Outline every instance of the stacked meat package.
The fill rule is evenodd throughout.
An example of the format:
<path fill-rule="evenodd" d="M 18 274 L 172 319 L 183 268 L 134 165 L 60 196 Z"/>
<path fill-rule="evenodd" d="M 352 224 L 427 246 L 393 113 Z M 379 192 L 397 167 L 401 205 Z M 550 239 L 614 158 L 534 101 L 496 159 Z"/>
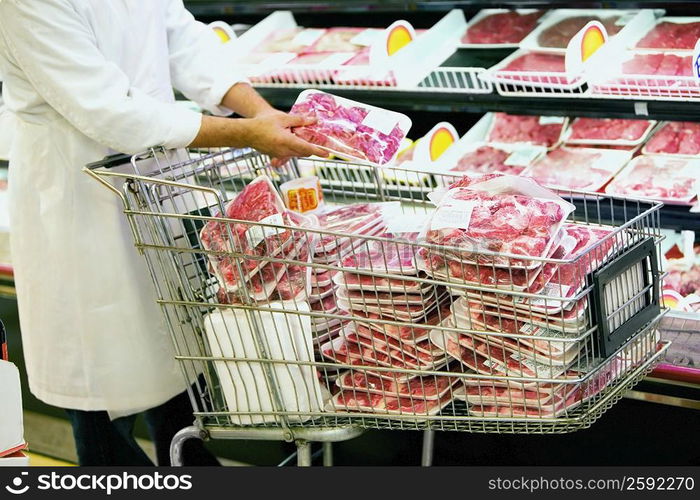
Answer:
<path fill-rule="evenodd" d="M 598 392 L 623 370 L 621 365 L 611 365 L 582 386 L 571 382 L 589 368 L 581 365 L 586 344 L 586 332 L 590 327 L 587 298 L 584 293 L 587 274 L 599 266 L 613 249 L 612 228 L 566 223 L 573 207 L 533 182 L 510 176 L 489 175 L 480 177 L 466 177 L 438 196 L 436 210 L 425 231 L 426 242 L 444 246 L 438 250 L 423 248 L 418 252 L 418 267 L 432 277 L 456 284 L 451 291 L 459 297 L 451 303 L 450 314 L 430 335 L 431 341 L 463 365 L 464 370 L 487 378 L 469 378 L 465 396 L 471 415 L 511 417 L 554 417 L 574 408 L 581 400 Z M 532 260 L 533 257 L 566 260 L 562 264 Z M 536 379 L 557 379 L 558 383 L 544 383 Z M 489 380 L 488 375 L 501 377 L 499 381 Z M 525 292 L 536 297 L 511 293 Z M 516 379 L 504 381 L 505 376 Z"/>
<path fill-rule="evenodd" d="M 383 233 L 386 228 L 383 213 L 389 204 L 374 203 L 376 204 L 362 203 L 336 207 L 329 207 L 318 217 L 320 226 L 323 230 L 344 235 L 373 236 Z M 312 310 L 337 315 L 343 313 L 338 308 L 336 292 L 337 286 L 332 280 L 336 272 L 319 267 L 314 267 L 312 275 L 312 286 L 309 300 Z M 336 265 L 348 255 L 356 251 L 362 239 L 332 234 L 325 234 L 317 242 L 313 262 L 320 265 Z M 311 322 L 317 337 L 317 343 L 322 343 L 338 335 L 346 322 L 338 318 L 314 317 Z"/>
<path fill-rule="evenodd" d="M 416 370 L 440 370 L 447 365 L 447 354 L 430 343 L 428 336 L 431 328 L 438 324 L 449 312 L 449 296 L 445 288 L 422 282 L 426 277 L 417 267 L 415 258 L 417 233 L 398 234 L 386 233 L 381 241 L 368 242 L 360 249 L 340 262 L 345 270 L 333 278 L 338 287 L 338 305 L 355 319 L 344 328 L 338 338 L 322 347 L 322 354 L 328 358 L 351 365 L 361 365 L 364 369 L 344 372 L 336 380 L 339 391 L 328 406 L 335 411 L 358 411 L 410 415 L 428 415 L 436 413 L 453 399 L 457 378 L 437 375 L 420 375 Z M 395 369 L 414 370 L 410 372 L 391 371 Z"/>
<path fill-rule="evenodd" d="M 242 221 L 249 221 L 272 226 L 253 225 L 242 222 L 233 223 L 210 221 L 201 229 L 200 236 L 202 247 L 208 252 L 209 270 L 216 276 L 219 286 L 217 297 L 220 303 L 249 302 L 264 302 L 272 300 L 292 300 L 308 296 L 310 284 L 310 263 L 316 243 L 313 233 L 275 227 L 280 225 L 310 229 L 318 228 L 318 220 L 312 215 L 305 216 L 286 209 L 276 189 L 268 177 L 260 176 L 247 185 L 225 208 L 225 217 Z M 299 264 L 288 264 L 263 260 L 270 257 L 297 262 Z M 233 252 L 244 255 L 239 258 L 232 257 Z"/>

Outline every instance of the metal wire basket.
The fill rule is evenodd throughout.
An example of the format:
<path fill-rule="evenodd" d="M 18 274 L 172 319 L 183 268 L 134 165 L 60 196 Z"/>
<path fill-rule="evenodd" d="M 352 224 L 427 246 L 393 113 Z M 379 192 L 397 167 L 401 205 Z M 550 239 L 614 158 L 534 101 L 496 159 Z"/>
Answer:
<path fill-rule="evenodd" d="M 332 441 L 349 438 L 365 428 L 513 433 L 564 433 L 588 427 L 650 370 L 668 345 L 658 340 L 657 327 L 662 315 L 658 291 L 660 275 L 656 250 L 660 237 L 658 204 L 577 192 L 561 193 L 578 207 L 568 218 L 566 231 L 600 235 L 596 241 L 578 240 L 575 254 L 558 239 L 544 257 L 534 258 L 436 242 L 426 238 L 400 238 L 385 233 L 387 218 L 422 218 L 434 207 L 426 195 L 456 179 L 449 175 L 404 170 L 393 172 L 388 184 L 381 169 L 341 161 L 293 160 L 277 171 L 257 152 L 225 150 L 194 152 L 155 149 L 139 155 L 89 165 L 85 170 L 120 197 L 137 246 L 147 261 L 185 378 L 198 384 L 192 398 L 199 431 L 213 437 Z M 345 225 L 331 226 L 287 212 L 256 222 L 225 218 L 230 200 L 260 174 L 266 174 L 276 186 L 302 174 L 318 175 L 326 205 L 350 206 L 357 218 Z M 373 218 L 359 214 L 372 212 L 375 202 L 383 203 L 383 213 Z"/>

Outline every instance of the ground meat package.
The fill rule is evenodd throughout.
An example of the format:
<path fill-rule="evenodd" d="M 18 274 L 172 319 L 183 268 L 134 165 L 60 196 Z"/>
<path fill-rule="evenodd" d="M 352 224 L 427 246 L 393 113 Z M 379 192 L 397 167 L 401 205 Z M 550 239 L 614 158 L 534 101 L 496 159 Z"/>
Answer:
<path fill-rule="evenodd" d="M 609 118 L 593 118 L 581 117 L 575 119 L 565 134 L 564 141 L 567 145 L 591 145 L 596 146 L 600 145 L 621 146 L 638 146 L 644 142 L 655 125 L 656 121 Z"/>
<path fill-rule="evenodd" d="M 293 129 L 296 135 L 341 157 L 356 160 L 378 166 L 384 165 L 394 160 L 402 141 L 406 136 L 411 126 L 411 121 L 406 115 L 363 104 L 315 90 L 306 90 L 301 93 L 290 112 L 294 114 L 314 117 L 318 120 L 316 124 Z"/>
<path fill-rule="evenodd" d="M 615 178 L 606 188 L 606 193 L 628 197 L 659 200 L 665 203 L 678 204 L 690 204 L 700 191 L 700 160 L 681 158 L 642 155 L 632 160 Z"/>
<path fill-rule="evenodd" d="M 442 376 L 427 376 L 414 378 L 409 383 L 398 383 L 391 381 L 359 371 L 354 372 L 348 371 L 340 375 L 336 380 L 336 385 L 343 390 L 352 390 L 374 394 L 386 395 L 392 397 L 400 397 L 419 398 L 428 400 L 441 399 L 452 390 L 459 381 L 458 377 Z"/>
<path fill-rule="evenodd" d="M 326 407 L 326 411 L 355 411 L 384 414 L 430 416 L 437 414 L 453 400 L 452 396 L 448 393 L 440 399 L 424 399 L 408 397 L 394 398 L 368 392 L 362 392 L 358 390 L 344 390 L 333 397 Z"/>
<path fill-rule="evenodd" d="M 569 190 L 595 192 L 604 187 L 627 163 L 631 157 L 631 153 L 627 151 L 590 148 L 559 147 L 534 163 L 522 173 L 522 176 L 531 178 L 541 185 L 558 190 Z"/>
<path fill-rule="evenodd" d="M 569 119 L 565 117 L 549 116 L 513 115 L 500 112 L 492 114 L 491 126 L 486 135 L 486 142 L 498 144 L 528 144 L 538 146 L 543 146 L 549 149 L 556 147 L 561 141 L 562 135 L 566 129 Z"/>
<path fill-rule="evenodd" d="M 419 237 L 432 244 L 445 245 L 444 251 L 468 263 L 490 264 L 497 267 L 533 269 L 542 266 L 541 262 L 527 260 L 528 256 L 541 258 L 547 255 L 568 215 L 575 210 L 574 206 L 529 179 L 513 176 L 500 176 L 486 181 L 434 193 L 431 199 L 438 206 Z"/>
<path fill-rule="evenodd" d="M 700 123 L 692 122 L 667 122 L 658 128 L 644 146 L 642 150 L 642 154 L 653 154 L 677 156 L 696 157 L 700 156 Z"/>
<path fill-rule="evenodd" d="M 525 9 L 512 10 L 504 9 L 481 9 L 468 23 L 464 34 L 461 40 L 461 48 L 502 48 L 517 47 L 519 42 L 532 31 L 545 13 L 543 10 Z"/>

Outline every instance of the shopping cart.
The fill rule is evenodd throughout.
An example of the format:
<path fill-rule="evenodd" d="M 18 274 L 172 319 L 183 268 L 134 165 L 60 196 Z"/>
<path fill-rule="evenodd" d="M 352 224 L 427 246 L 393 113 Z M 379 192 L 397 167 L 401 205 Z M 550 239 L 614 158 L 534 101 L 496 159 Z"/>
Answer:
<path fill-rule="evenodd" d="M 266 157 L 250 150 L 174 151 L 156 149 L 131 157 L 112 158 L 86 167 L 85 171 L 120 197 L 137 247 L 147 262 L 184 376 L 195 384 L 190 394 L 197 422 L 177 435 L 172 447 L 173 463 L 179 464 L 182 441 L 190 438 L 283 440 L 297 442 L 299 465 L 310 464 L 310 441 L 327 443 L 353 438 L 367 429 L 425 430 L 424 464 L 430 462 L 433 431 L 546 434 L 570 432 L 589 427 L 651 369 L 669 345 L 659 341 L 657 327 L 663 313 L 659 298 L 660 269 L 657 256 L 660 204 L 575 192 L 561 194 L 578 207 L 567 219 L 569 233 L 599 234 L 596 240 L 577 240 L 575 253 L 559 238 L 544 257 L 530 258 L 386 233 L 386 224 L 409 224 L 433 210 L 427 194 L 451 183 L 456 176 L 404 170 L 393 172 L 389 184 L 382 169 L 335 160 L 292 160 L 280 169 L 272 169 Z M 313 217 L 282 213 L 256 222 L 224 218 L 229 201 L 263 173 L 276 185 L 303 175 L 318 175 L 327 206 L 354 204 L 348 211 L 358 217 L 345 224 L 321 227 Z M 247 209 L 252 210 L 266 202 L 253 197 Z"/>

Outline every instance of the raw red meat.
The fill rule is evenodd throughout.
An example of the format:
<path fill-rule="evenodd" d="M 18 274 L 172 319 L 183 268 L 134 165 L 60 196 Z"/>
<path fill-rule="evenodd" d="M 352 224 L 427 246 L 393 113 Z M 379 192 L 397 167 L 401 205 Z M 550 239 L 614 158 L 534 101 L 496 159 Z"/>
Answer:
<path fill-rule="evenodd" d="M 636 45 L 637 48 L 654 49 L 683 49 L 692 50 L 700 36 L 700 22 L 678 22 L 662 21 L 650 30 Z"/>
<path fill-rule="evenodd" d="M 482 146 L 477 149 L 462 156 L 457 165 L 450 170 L 450 172 L 468 172 L 481 173 L 500 172 L 505 174 L 516 175 L 520 174 L 525 168 L 525 166 L 515 165 L 506 165 L 505 162 L 511 154 L 505 150 L 489 146 Z"/>
<path fill-rule="evenodd" d="M 449 185 L 449 189 L 460 187 L 467 187 L 473 184 L 487 181 L 495 178 L 500 177 L 505 174 L 499 173 L 492 173 L 494 174 L 474 175 L 466 175 L 454 182 Z"/>
<path fill-rule="evenodd" d="M 565 60 L 564 56 L 557 54 L 552 54 L 532 52 L 524 52 L 521 56 L 516 57 L 498 71 L 518 72 L 565 73 Z"/>
<path fill-rule="evenodd" d="M 643 75 L 674 76 L 687 77 L 692 76 L 692 56 L 681 56 L 669 53 L 658 53 L 654 54 L 637 54 L 622 64 L 622 74 Z M 646 85 L 668 85 L 671 80 L 664 80 L 658 81 L 651 80 L 643 82 Z"/>
<path fill-rule="evenodd" d="M 536 25 L 538 20 L 544 13 L 544 11 L 539 11 L 523 14 L 516 11 L 509 11 L 490 14 L 468 28 L 462 39 L 462 43 L 467 44 L 518 44 L 525 36 L 531 32 Z"/>
<path fill-rule="evenodd" d="M 397 273 L 403 275 L 412 275 L 417 273 L 415 254 L 418 248 L 415 244 L 417 233 L 406 235 L 399 238 L 387 233 L 380 236 L 389 240 L 394 239 L 396 241 L 387 241 L 367 240 L 358 250 L 341 260 L 341 266 L 346 269 L 386 273 Z"/>
<path fill-rule="evenodd" d="M 476 258 L 481 262 L 491 262 L 509 266 L 514 264 L 509 258 L 477 253 L 485 251 L 527 256 L 542 256 L 549 242 L 566 216 L 561 204 L 551 200 L 539 199 L 517 194 L 492 194 L 467 188 L 452 188 L 442 200 L 432 218 L 426 236 L 427 242 L 436 244 L 459 247 L 459 252 L 449 251 L 465 259 Z M 442 212 L 453 213 L 454 209 L 458 212 L 470 213 L 468 220 L 457 220 L 439 228 L 436 221 L 441 219 Z"/>
<path fill-rule="evenodd" d="M 698 194 L 698 185 L 700 177 L 700 164 L 693 160 L 678 158 L 668 158 L 648 156 L 641 156 L 632 161 L 606 188 L 606 192 L 622 195 L 630 195 L 638 197 L 680 202 L 688 202 Z"/>
<path fill-rule="evenodd" d="M 700 154 L 700 123 L 692 122 L 668 122 L 661 127 L 651 138 L 646 144 L 643 153 L 653 153 L 674 154 L 695 156 Z"/>
<path fill-rule="evenodd" d="M 541 32 L 538 37 L 538 43 L 541 47 L 556 48 L 566 48 L 571 38 L 579 32 L 585 25 L 591 21 L 597 21 L 601 22 L 610 36 L 615 34 L 622 28 L 616 24 L 620 17 L 618 16 L 611 16 L 603 18 L 596 16 L 574 16 L 565 19 L 549 27 Z"/>
<path fill-rule="evenodd" d="M 320 92 L 307 93 L 305 100 L 295 103 L 290 113 L 300 115 L 309 116 L 319 120 L 314 125 L 295 128 L 294 133 L 303 139 L 339 154 L 367 161 L 381 165 L 389 162 L 395 155 L 406 132 L 402 130 L 399 122 L 395 123 L 390 133 L 386 134 L 379 130 L 363 124 L 370 113 L 366 108 L 358 106 L 348 107 L 338 104 L 334 96 Z"/>
<path fill-rule="evenodd" d="M 600 161 L 604 153 L 591 148 L 570 148 L 562 147 L 549 152 L 545 157 L 537 161 L 522 174 L 527 177 L 531 177 L 540 184 L 555 189 L 569 189 L 587 191 L 596 191 L 606 184 L 624 163 L 611 161 L 605 162 Z"/>
<path fill-rule="evenodd" d="M 382 394 L 395 397 L 403 396 L 416 398 L 433 399 L 441 397 L 454 383 L 457 379 L 453 377 L 445 376 L 428 376 L 415 378 L 408 382 L 399 383 L 385 379 L 359 371 L 346 373 L 337 379 L 337 385 L 343 389 Z"/>
<path fill-rule="evenodd" d="M 540 116 L 511 115 L 504 113 L 495 113 L 493 117 L 493 124 L 488 136 L 488 142 L 515 143 L 527 143 L 551 147 L 558 143 L 561 135 L 565 126 L 565 120 L 560 123 L 540 124 Z"/>
<path fill-rule="evenodd" d="M 591 141 L 601 140 L 606 141 L 626 141 L 633 142 L 641 140 L 651 124 L 649 120 L 613 119 L 589 118 L 576 118 L 571 125 L 571 133 L 566 141 L 580 140 Z"/>

